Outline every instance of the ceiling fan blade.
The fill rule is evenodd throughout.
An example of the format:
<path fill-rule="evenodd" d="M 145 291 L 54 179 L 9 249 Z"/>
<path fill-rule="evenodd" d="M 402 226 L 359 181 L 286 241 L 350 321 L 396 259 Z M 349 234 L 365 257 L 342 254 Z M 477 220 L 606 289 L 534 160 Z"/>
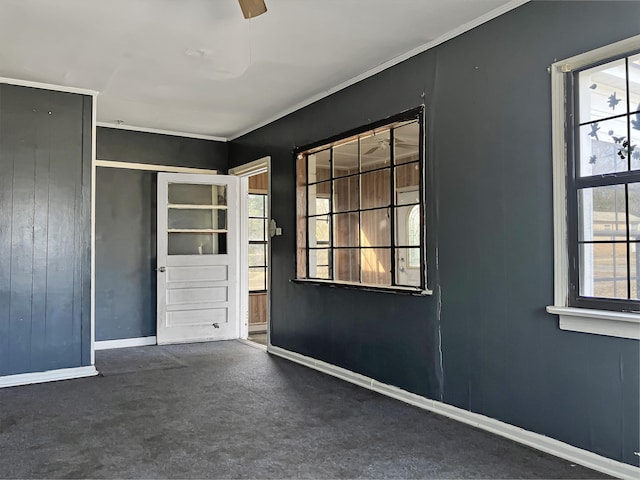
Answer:
<path fill-rule="evenodd" d="M 238 0 L 242 10 L 245 19 L 253 18 L 262 14 L 266 12 L 267 8 L 264 0 Z"/>
<path fill-rule="evenodd" d="M 396 148 L 401 148 L 413 150 L 417 149 L 418 147 L 419 146 L 407 143 L 402 142 L 404 143 L 396 143 Z"/>
<path fill-rule="evenodd" d="M 406 141 L 402 140 L 398 138 L 395 138 L 395 142 L 396 146 L 406 146 L 415 148 L 418 146 L 415 144 L 413 144 Z"/>
<path fill-rule="evenodd" d="M 368 155 L 371 154 L 377 150 L 380 147 L 376 146 L 368 150 L 369 151 L 364 152 L 364 155 Z"/>

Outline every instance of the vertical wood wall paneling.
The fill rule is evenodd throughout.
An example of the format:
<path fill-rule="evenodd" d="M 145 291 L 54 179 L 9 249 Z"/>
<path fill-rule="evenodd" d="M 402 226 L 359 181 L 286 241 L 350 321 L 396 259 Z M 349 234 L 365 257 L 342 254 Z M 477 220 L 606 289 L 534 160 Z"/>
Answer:
<path fill-rule="evenodd" d="M 90 192 L 91 98 L 80 95 L 1 84 L 0 93 L 0 217 L 0 376 L 88 365 L 90 354 Z M 86 358 L 81 355 L 84 343 Z"/>
<path fill-rule="evenodd" d="M 82 266 L 81 243 L 82 165 L 79 160 L 82 156 L 82 97 L 74 97 L 71 105 L 63 102 L 61 97 L 56 96 L 51 106 L 50 125 L 51 133 L 49 146 L 51 167 L 50 171 L 51 187 L 49 194 L 49 222 L 47 278 L 47 340 L 49 353 L 46 357 L 45 362 L 49 368 L 58 368 L 62 365 L 76 365 L 80 364 L 81 348 L 81 299 L 80 278 Z M 58 358 L 53 360 L 53 351 Z"/>
<path fill-rule="evenodd" d="M 33 114 L 36 127 L 36 144 L 42 147 L 35 149 L 35 181 L 34 204 L 34 218 L 33 229 L 34 233 L 33 254 L 33 282 L 31 352 L 32 358 L 41 359 L 44 364 L 47 357 L 47 281 L 47 272 L 49 227 L 50 161 L 50 153 L 48 147 L 51 142 L 51 131 L 49 127 L 50 118 L 48 112 L 51 106 L 47 104 L 45 110 Z"/>
<path fill-rule="evenodd" d="M 83 117 L 82 126 L 82 163 L 81 178 L 82 192 L 80 206 L 82 212 L 81 253 L 81 310 L 80 314 L 81 322 L 81 365 L 89 365 L 93 363 L 91 348 L 94 334 L 91 319 L 92 314 L 91 303 L 91 259 L 92 233 L 91 226 L 92 206 L 93 140 L 94 131 L 92 121 L 94 100 L 91 96 L 82 96 Z"/>
<path fill-rule="evenodd" d="M 361 213 L 361 243 L 363 247 L 390 247 L 390 222 L 389 207 Z M 391 253 L 390 248 L 363 248 L 361 252 L 362 272 L 362 279 L 363 283 L 378 285 L 391 285 Z M 390 204 L 389 180 L 390 170 L 385 169 L 361 175 L 362 208 L 371 208 Z"/>
<path fill-rule="evenodd" d="M 17 128 L 12 131 L 15 140 L 12 153 L 13 171 L 13 207 L 11 240 L 10 249 L 2 254 L 10 255 L 10 293 L 9 344 L 9 372 L 22 373 L 30 371 L 31 361 L 31 328 L 32 292 L 33 242 L 34 159 L 36 146 L 35 137 L 35 116 L 39 114 L 28 107 L 29 99 L 23 97 L 21 90 L 13 94 L 4 96 L 3 100 L 12 115 L 7 126 L 11 127 L 14 122 Z"/>
<path fill-rule="evenodd" d="M 339 212 L 359 209 L 359 176 L 334 179 L 333 196 L 333 212 Z M 334 214 L 334 239 L 336 247 L 359 247 L 360 243 L 359 226 L 359 217 L 357 213 Z M 351 248 L 335 250 L 334 273 L 334 279 L 338 281 L 360 282 L 360 250 Z M 347 175 L 357 172 L 357 168 L 343 172 Z"/>
<path fill-rule="evenodd" d="M 16 127 L 7 121 L 9 113 L 5 107 L 6 99 L 5 88 L 0 84 L 0 167 L 3 171 L 0 175 L 0 376 L 9 372 L 10 318 L 11 290 L 10 286 L 11 278 L 11 247 L 13 208 L 13 153 L 15 140 Z"/>
<path fill-rule="evenodd" d="M 267 293 L 249 293 L 249 325 L 262 324 L 267 322 Z"/>
<path fill-rule="evenodd" d="M 267 172 L 251 176 L 248 179 L 248 187 L 250 193 L 267 193 L 268 189 L 268 178 Z"/>

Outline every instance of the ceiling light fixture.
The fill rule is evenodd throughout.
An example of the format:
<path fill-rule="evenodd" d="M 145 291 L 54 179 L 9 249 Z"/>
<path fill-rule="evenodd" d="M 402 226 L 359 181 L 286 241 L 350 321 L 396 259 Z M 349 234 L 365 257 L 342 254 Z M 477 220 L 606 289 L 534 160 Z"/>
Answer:
<path fill-rule="evenodd" d="M 267 8 L 264 0 L 238 0 L 242 10 L 245 19 L 249 19 L 260 15 L 266 12 Z"/>

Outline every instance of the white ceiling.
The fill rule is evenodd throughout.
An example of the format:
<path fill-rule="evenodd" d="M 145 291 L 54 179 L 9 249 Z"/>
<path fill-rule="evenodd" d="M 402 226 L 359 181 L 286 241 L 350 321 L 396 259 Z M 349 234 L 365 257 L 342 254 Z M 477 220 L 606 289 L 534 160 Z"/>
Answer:
<path fill-rule="evenodd" d="M 139 127 L 223 138 L 233 138 L 399 60 L 437 43 L 525 2 L 521 0 L 266 0 L 268 12 L 251 20 L 244 20 L 237 0 L 0 0 L 0 77 L 89 89 L 98 91 L 98 121 L 104 124 L 123 122 L 123 127 Z"/>

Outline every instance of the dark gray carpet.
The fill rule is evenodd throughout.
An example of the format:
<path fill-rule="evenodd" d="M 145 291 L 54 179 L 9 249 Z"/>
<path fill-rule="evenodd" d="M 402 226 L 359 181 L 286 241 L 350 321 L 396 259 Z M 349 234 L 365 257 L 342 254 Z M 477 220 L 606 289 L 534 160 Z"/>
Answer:
<path fill-rule="evenodd" d="M 105 376 L 0 390 L 0 477 L 5 478 L 454 478 L 596 478 L 602 475 L 473 428 L 387 398 L 268 354 L 237 341 L 160 347 L 145 347 L 98 352 L 97 365 Z"/>

